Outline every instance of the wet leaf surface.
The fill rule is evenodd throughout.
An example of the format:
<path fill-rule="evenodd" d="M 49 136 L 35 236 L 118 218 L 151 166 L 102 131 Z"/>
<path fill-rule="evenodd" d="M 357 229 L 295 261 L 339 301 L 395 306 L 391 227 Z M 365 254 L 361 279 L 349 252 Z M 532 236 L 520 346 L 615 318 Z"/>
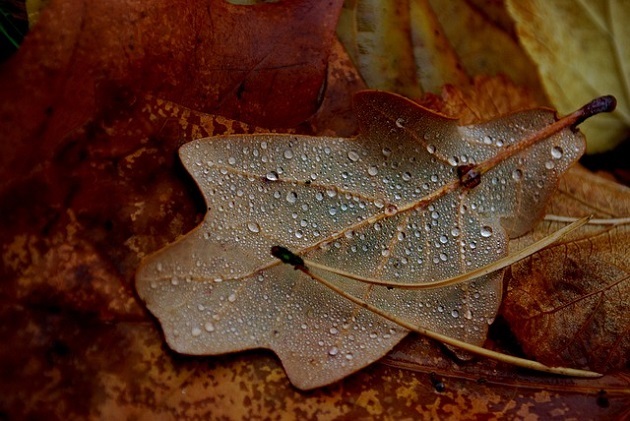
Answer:
<path fill-rule="evenodd" d="M 137 292 L 160 320 L 170 347 L 185 354 L 217 354 L 261 347 L 275 350 L 296 387 L 307 389 L 329 384 L 380 358 L 408 332 L 370 312 L 350 304 L 291 267 L 283 266 L 269 255 L 273 245 L 287 246 L 300 256 L 363 276 L 402 282 L 434 282 L 477 268 L 506 255 L 508 238 L 528 231 L 541 213 L 559 175 L 581 155 L 581 137 L 567 129 L 501 162 L 481 178 L 479 185 L 460 184 L 456 169 L 459 164 L 482 164 L 555 121 L 552 111 L 532 110 L 477 125 L 463 126 L 392 94 L 366 92 L 356 96 L 357 114 L 363 133 L 356 139 L 264 135 L 249 137 L 212 138 L 188 143 L 179 151 L 183 162 L 204 194 L 209 211 L 203 223 L 184 238 L 147 259 L 137 273 Z M 412 323 L 473 344 L 481 344 L 501 302 L 501 270 L 467 284 L 420 292 L 365 285 L 336 276 L 331 279 L 344 290 Z"/>

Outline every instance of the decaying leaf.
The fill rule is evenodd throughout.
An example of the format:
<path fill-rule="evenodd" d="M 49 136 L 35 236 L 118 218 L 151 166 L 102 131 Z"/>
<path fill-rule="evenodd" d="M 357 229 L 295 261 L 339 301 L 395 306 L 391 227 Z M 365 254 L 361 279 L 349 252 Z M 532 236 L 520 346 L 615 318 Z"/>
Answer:
<path fill-rule="evenodd" d="M 630 227 L 627 222 L 616 225 L 589 225 L 552 247 L 512 266 L 510 279 L 502 313 L 517 336 L 526 353 L 547 364 L 590 368 L 604 373 L 626 368 L 630 359 L 630 303 L 627 298 L 630 293 Z M 630 189 L 597 177 L 583 169 L 576 168 L 570 170 L 561 180 L 558 194 L 554 196 L 547 209 L 549 214 L 578 216 L 591 214 L 604 219 L 628 218 L 630 206 Z M 546 221 L 529 234 L 510 243 L 515 248 L 520 247 L 548 234 L 563 223 Z"/>
<path fill-rule="evenodd" d="M 588 140 L 588 151 L 592 153 L 611 149 L 628 137 L 630 122 L 630 32 L 627 23 L 630 19 L 630 8 L 625 1 L 596 2 L 563 0 L 554 1 L 534 0 L 509 0 L 507 4 L 509 11 L 516 21 L 520 41 L 536 63 L 544 86 L 553 104 L 561 112 L 568 112 L 586 99 L 603 94 L 613 94 L 619 99 L 619 106 L 615 112 L 602 118 L 586 123 L 582 128 Z"/>
<path fill-rule="evenodd" d="M 137 275 L 137 290 L 149 308 L 161 321 L 168 344 L 176 351 L 189 354 L 218 354 L 253 348 L 270 348 L 280 357 L 291 381 L 298 387 L 306 389 L 328 384 L 373 362 L 394 346 L 407 332 L 369 312 L 351 304 L 270 256 L 272 246 L 284 245 L 310 260 L 346 269 L 360 275 L 407 283 L 439 280 L 483 266 L 507 254 L 507 238 L 528 232 L 541 214 L 559 175 L 582 154 L 582 136 L 567 128 L 523 151 L 513 146 L 556 121 L 551 110 L 530 110 L 477 125 L 458 126 L 455 120 L 438 115 L 392 94 L 370 92 L 357 95 L 357 111 L 362 133 L 357 139 L 270 135 L 216 138 L 191 142 L 180 149 L 180 157 L 201 188 L 209 210 L 203 223 L 187 236 L 145 260 Z M 474 344 L 481 344 L 501 302 L 501 271 L 465 284 L 422 293 L 360 284 L 341 277 L 326 276 L 342 289 L 410 322 Z M 460 182 L 457 172 L 469 164 L 483 164 L 509 150 L 520 150 L 515 156 L 502 160 L 473 184 Z"/>

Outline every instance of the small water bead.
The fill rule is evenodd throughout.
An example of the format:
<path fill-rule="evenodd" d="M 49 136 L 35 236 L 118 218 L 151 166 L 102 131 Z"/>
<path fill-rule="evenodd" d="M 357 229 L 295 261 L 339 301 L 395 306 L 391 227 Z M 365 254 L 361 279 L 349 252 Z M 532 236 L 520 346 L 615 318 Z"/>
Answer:
<path fill-rule="evenodd" d="M 455 227 L 451 229 L 451 235 L 454 237 L 458 237 L 460 233 L 460 232 L 459 228 Z"/>
<path fill-rule="evenodd" d="M 411 175 L 412 174 L 408 172 L 404 172 L 402 175 L 402 179 L 405 181 L 410 181 L 412 177 Z"/>
<path fill-rule="evenodd" d="M 373 165 L 371 165 L 368 169 L 368 174 L 371 176 L 376 176 L 378 174 L 378 170 L 377 166 Z"/>
<path fill-rule="evenodd" d="M 444 312 L 444 306 L 440 305 L 437 307 L 437 311 L 440 312 Z"/>
<path fill-rule="evenodd" d="M 192 328 L 191 332 L 192 336 L 196 337 L 200 335 L 201 334 L 201 330 L 200 328 L 195 326 L 195 327 Z"/>
<path fill-rule="evenodd" d="M 520 181 L 523 177 L 523 172 L 519 169 L 517 169 L 512 172 L 512 178 L 517 181 Z"/>
<path fill-rule="evenodd" d="M 332 356 L 336 356 L 339 352 L 338 348 L 336 347 L 332 347 L 328 352 L 329 355 Z"/>
<path fill-rule="evenodd" d="M 440 260 L 443 261 L 447 261 L 448 257 L 445 253 L 440 253 L 439 256 Z"/>
<path fill-rule="evenodd" d="M 288 159 L 292 159 L 294 155 L 292 150 L 290 149 L 286 149 L 283 154 L 284 158 Z"/>
<path fill-rule="evenodd" d="M 397 233 L 397 237 L 399 241 L 403 241 L 406 237 L 406 234 L 403 232 L 401 231 Z"/>
<path fill-rule="evenodd" d="M 436 151 L 436 147 L 434 145 L 430 144 L 428 145 L 427 145 L 426 149 L 429 154 L 434 154 Z"/>
<path fill-rule="evenodd" d="M 229 157 L 228 159 L 228 163 L 231 165 L 235 165 L 236 163 L 236 159 L 233 157 Z"/>
<path fill-rule="evenodd" d="M 552 161 L 546 161 L 545 164 L 545 168 L 550 170 L 554 168 L 555 167 L 555 163 Z"/>
<path fill-rule="evenodd" d="M 392 152 L 390 148 L 386 147 L 385 146 L 382 150 L 382 154 L 386 157 L 388 157 L 390 156 Z"/>
<path fill-rule="evenodd" d="M 316 200 L 321 201 L 324 199 L 324 195 L 320 192 L 317 192 L 315 196 Z"/>
<path fill-rule="evenodd" d="M 396 118 L 395 125 L 399 128 L 404 128 L 404 124 L 405 122 L 403 118 L 398 118 L 397 120 Z"/>
<path fill-rule="evenodd" d="M 480 230 L 480 232 L 481 236 L 487 238 L 491 236 L 493 232 L 492 228 L 488 226 L 483 226 Z"/>
<path fill-rule="evenodd" d="M 493 142 L 493 138 L 487 135 L 483 137 L 482 142 L 487 145 L 491 145 Z"/>
<path fill-rule="evenodd" d="M 352 360 L 353 358 L 353 354 L 351 353 L 347 353 L 345 356 L 346 359 L 348 360 Z"/>
<path fill-rule="evenodd" d="M 286 201 L 291 204 L 292 204 L 296 203 L 297 199 L 297 193 L 292 191 L 286 194 Z"/>
<path fill-rule="evenodd" d="M 476 246 L 476 242 L 472 241 L 471 243 L 470 241 L 469 248 L 472 250 L 476 249 L 477 245 Z"/>
<path fill-rule="evenodd" d="M 385 209 L 385 215 L 390 216 L 392 216 L 396 214 L 398 210 L 397 206 L 393 204 L 389 204 Z"/>
<path fill-rule="evenodd" d="M 358 153 L 356 151 L 352 150 L 350 151 L 349 151 L 347 156 L 350 161 L 354 162 L 358 161 L 360 157 Z"/>
<path fill-rule="evenodd" d="M 269 181 L 277 181 L 279 178 L 279 176 L 277 172 L 275 171 L 271 171 L 266 174 L 266 179 Z"/>
<path fill-rule="evenodd" d="M 204 325 L 204 329 L 208 332 L 212 332 L 216 329 L 215 328 L 212 322 L 206 322 Z"/>
<path fill-rule="evenodd" d="M 448 242 L 448 238 L 444 235 L 441 235 L 439 238 L 440 243 L 445 244 Z"/>
<path fill-rule="evenodd" d="M 563 155 L 563 150 L 562 148 L 558 146 L 555 146 L 551 148 L 551 156 L 555 159 L 561 159 Z"/>
<path fill-rule="evenodd" d="M 454 318 L 458 318 L 459 316 L 459 311 L 455 309 L 453 311 L 452 309 L 451 316 Z"/>
<path fill-rule="evenodd" d="M 255 222 L 248 222 L 247 227 L 251 232 L 256 233 L 260 232 L 260 226 Z"/>
<path fill-rule="evenodd" d="M 228 296 L 228 301 L 232 303 L 235 302 L 236 298 L 236 294 L 233 293 Z"/>
<path fill-rule="evenodd" d="M 297 230 L 296 232 L 295 230 L 295 237 L 299 239 L 301 239 L 303 236 L 303 232 L 301 230 Z"/>
<path fill-rule="evenodd" d="M 333 216 L 337 214 L 337 208 L 333 206 L 331 206 L 328 211 L 331 216 Z"/>
<path fill-rule="evenodd" d="M 457 166 L 459 163 L 459 158 L 454 156 L 448 158 L 448 163 L 452 166 Z"/>
<path fill-rule="evenodd" d="M 340 332 L 339 331 L 337 328 L 333 327 L 332 326 L 329 330 L 330 334 L 335 335 L 336 335 Z"/>

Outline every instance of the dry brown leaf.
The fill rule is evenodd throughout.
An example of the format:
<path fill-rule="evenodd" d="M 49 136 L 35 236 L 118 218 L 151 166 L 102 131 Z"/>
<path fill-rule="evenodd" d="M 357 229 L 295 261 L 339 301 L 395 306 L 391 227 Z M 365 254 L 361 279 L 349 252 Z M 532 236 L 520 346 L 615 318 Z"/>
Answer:
<path fill-rule="evenodd" d="M 626 223 L 618 226 L 588 226 L 556 245 L 513 266 L 502 311 L 527 354 L 546 364 L 585 367 L 602 372 L 626 369 L 630 367 L 630 269 L 630 225 Z M 596 176 L 580 167 L 569 171 L 561 180 L 558 192 L 545 212 L 556 215 L 575 216 L 593 215 L 597 218 L 628 218 L 630 207 L 630 189 Z M 544 221 L 531 233 L 510 243 L 517 247 L 532 242 L 558 228 L 562 223 Z"/>

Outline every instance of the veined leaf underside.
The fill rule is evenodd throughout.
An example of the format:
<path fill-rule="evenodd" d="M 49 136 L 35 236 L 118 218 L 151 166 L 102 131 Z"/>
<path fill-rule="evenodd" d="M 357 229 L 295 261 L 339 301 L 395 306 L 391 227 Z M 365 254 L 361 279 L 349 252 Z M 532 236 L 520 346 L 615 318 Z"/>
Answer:
<path fill-rule="evenodd" d="M 187 236 L 146 260 L 137 275 L 138 292 L 161 322 L 169 345 L 178 352 L 193 354 L 217 354 L 262 347 L 272 349 L 278 355 L 294 385 L 307 389 L 333 382 L 385 355 L 408 331 L 350 303 L 269 255 L 272 245 L 284 245 L 301 257 L 368 277 L 407 283 L 433 282 L 486 265 L 507 254 L 508 237 L 526 233 L 539 218 L 559 176 L 583 153 L 583 140 L 568 128 L 500 163 L 481 177 L 481 183 L 473 188 L 462 187 L 458 180 L 456 166 L 481 163 L 556 120 L 550 110 L 526 111 L 475 126 L 457 126 L 456 121 L 433 114 L 400 97 L 381 93 L 367 93 L 357 96 L 357 107 L 362 133 L 357 139 L 279 135 L 261 135 L 204 139 L 188 143 L 180 149 L 181 158 L 203 192 L 209 209 L 204 222 Z M 412 323 L 480 346 L 501 302 L 502 270 L 464 284 L 429 291 L 410 291 L 365 284 L 327 273 L 321 274 L 347 292 Z"/>

